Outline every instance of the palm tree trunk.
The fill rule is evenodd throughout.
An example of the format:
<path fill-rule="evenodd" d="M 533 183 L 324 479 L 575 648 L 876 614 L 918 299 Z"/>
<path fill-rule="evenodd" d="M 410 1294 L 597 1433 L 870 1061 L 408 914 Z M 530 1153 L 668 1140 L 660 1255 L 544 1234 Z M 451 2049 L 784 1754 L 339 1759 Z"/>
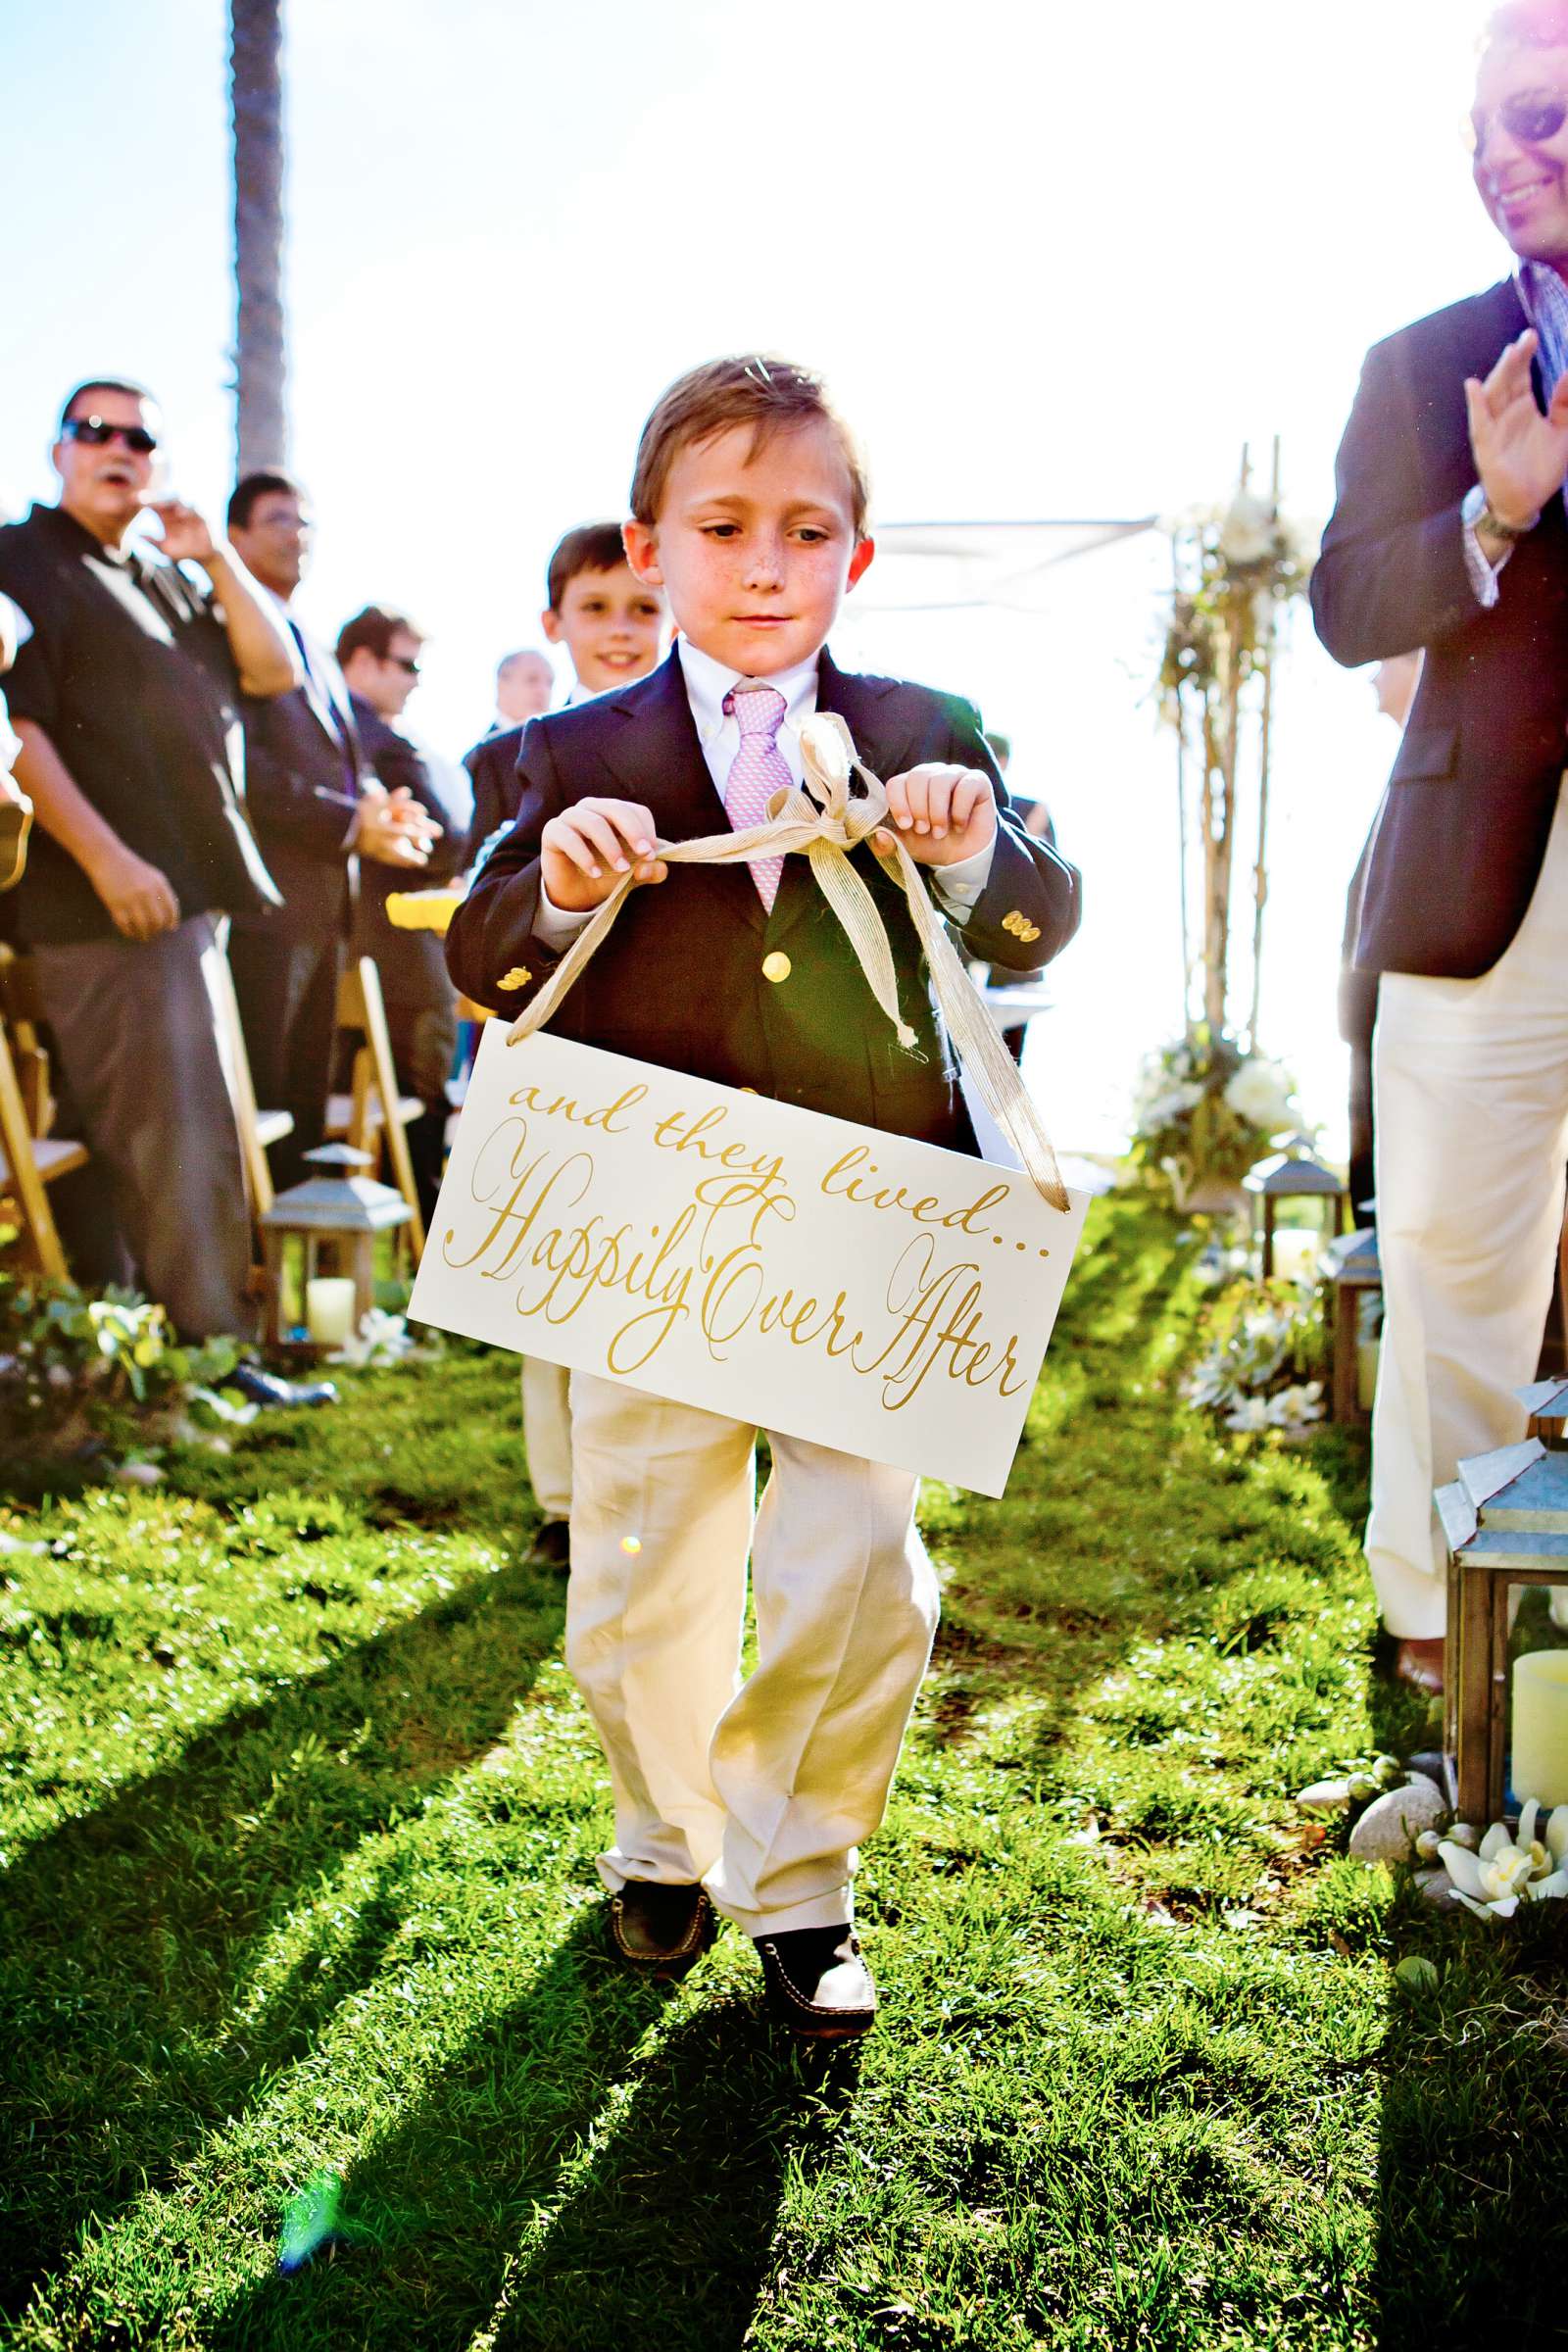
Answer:
<path fill-rule="evenodd" d="M 287 458 L 285 329 L 283 296 L 282 0 L 231 0 L 231 99 L 234 181 L 234 248 L 237 296 L 235 363 L 237 477 L 259 468 L 283 466 Z"/>

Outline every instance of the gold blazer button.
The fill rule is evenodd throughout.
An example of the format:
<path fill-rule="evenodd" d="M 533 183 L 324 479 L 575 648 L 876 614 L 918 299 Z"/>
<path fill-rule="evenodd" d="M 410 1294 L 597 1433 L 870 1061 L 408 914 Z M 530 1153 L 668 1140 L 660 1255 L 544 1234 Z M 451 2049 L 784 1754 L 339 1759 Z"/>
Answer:
<path fill-rule="evenodd" d="M 511 969 L 497 980 L 496 985 L 498 992 L 512 993 L 527 986 L 531 978 L 531 973 L 527 967 L 517 966 Z"/>
<path fill-rule="evenodd" d="M 789 977 L 792 969 L 791 958 L 781 951 L 773 951 L 765 956 L 761 965 L 762 974 L 770 982 L 776 984 L 781 983 Z"/>

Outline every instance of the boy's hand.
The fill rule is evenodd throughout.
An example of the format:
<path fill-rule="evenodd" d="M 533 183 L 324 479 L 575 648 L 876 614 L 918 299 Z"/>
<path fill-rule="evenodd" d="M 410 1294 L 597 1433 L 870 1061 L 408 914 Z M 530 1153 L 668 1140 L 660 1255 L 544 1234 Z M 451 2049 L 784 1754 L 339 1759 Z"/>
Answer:
<path fill-rule="evenodd" d="M 991 779 L 981 771 L 932 762 L 919 765 L 886 783 L 889 810 L 900 839 L 916 864 L 942 866 L 957 863 L 983 851 L 993 841 L 997 829 L 996 799 Z M 885 827 L 872 836 L 873 847 L 887 854 L 892 850 L 892 833 Z"/>
<path fill-rule="evenodd" d="M 552 905 L 564 911 L 587 911 L 611 897 L 629 870 L 638 883 L 661 883 L 666 878 L 667 866 L 653 856 L 658 835 L 649 809 L 620 800 L 589 798 L 579 802 L 545 825 L 541 839 L 541 859 L 544 888 Z"/>

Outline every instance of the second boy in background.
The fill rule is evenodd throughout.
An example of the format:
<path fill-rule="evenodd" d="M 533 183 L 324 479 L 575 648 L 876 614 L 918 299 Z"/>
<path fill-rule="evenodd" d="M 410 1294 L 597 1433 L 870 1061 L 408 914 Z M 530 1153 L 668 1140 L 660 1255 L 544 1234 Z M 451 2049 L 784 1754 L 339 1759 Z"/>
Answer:
<path fill-rule="evenodd" d="M 572 707 L 613 687 L 631 684 L 657 666 L 665 635 L 666 610 L 662 592 L 637 580 L 626 560 L 619 523 L 602 522 L 578 526 L 562 537 L 550 560 L 542 626 L 551 644 L 564 644 L 574 672 L 565 707 Z M 529 1555 L 536 1563 L 564 1569 L 569 1555 L 571 1436 L 566 1369 L 538 1359 L 524 1358 L 522 1373 L 524 1441 L 529 1476 L 543 1517 Z M 515 819 L 522 790 L 517 767 L 526 722 L 489 735 L 464 757 L 474 787 L 474 811 L 467 849 L 470 865 L 498 829 Z"/>
<path fill-rule="evenodd" d="M 662 594 L 637 580 L 626 561 L 618 522 L 594 522 L 567 531 L 558 544 L 548 564 L 547 605 L 540 621 L 549 642 L 566 647 L 573 675 L 564 705 L 568 708 L 610 689 L 631 683 L 655 668 L 663 647 L 667 614 Z M 474 787 L 474 809 L 469 838 L 470 862 L 499 826 L 514 819 L 522 791 L 516 770 L 525 722 L 491 733 L 464 757 Z"/>

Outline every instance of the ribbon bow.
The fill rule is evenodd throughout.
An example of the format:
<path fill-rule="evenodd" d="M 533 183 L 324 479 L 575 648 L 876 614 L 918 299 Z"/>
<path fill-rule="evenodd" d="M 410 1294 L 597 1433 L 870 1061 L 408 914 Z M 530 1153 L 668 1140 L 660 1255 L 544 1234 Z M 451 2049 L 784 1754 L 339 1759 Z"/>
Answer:
<path fill-rule="evenodd" d="M 778 789 L 769 799 L 767 823 L 656 848 L 652 856 L 669 864 L 720 865 L 747 861 L 755 857 L 805 854 L 827 903 L 843 928 L 873 996 L 906 1049 L 914 1049 L 917 1035 L 902 1018 L 892 950 L 875 901 L 849 855 L 887 821 L 886 786 L 858 758 L 848 727 L 838 713 L 818 712 L 802 722 L 799 734 L 808 784 Z M 937 1001 L 963 1066 L 1047 1204 L 1064 1213 L 1070 1205 L 1051 1142 L 1003 1039 L 934 907 L 917 867 L 896 831 L 890 833 L 893 849 L 876 851 L 898 875 L 932 976 Z M 607 937 L 635 882 L 629 871 L 578 934 L 561 962 L 508 1034 L 511 1045 L 541 1029 Z M 852 790 L 857 773 L 864 790 Z"/>

